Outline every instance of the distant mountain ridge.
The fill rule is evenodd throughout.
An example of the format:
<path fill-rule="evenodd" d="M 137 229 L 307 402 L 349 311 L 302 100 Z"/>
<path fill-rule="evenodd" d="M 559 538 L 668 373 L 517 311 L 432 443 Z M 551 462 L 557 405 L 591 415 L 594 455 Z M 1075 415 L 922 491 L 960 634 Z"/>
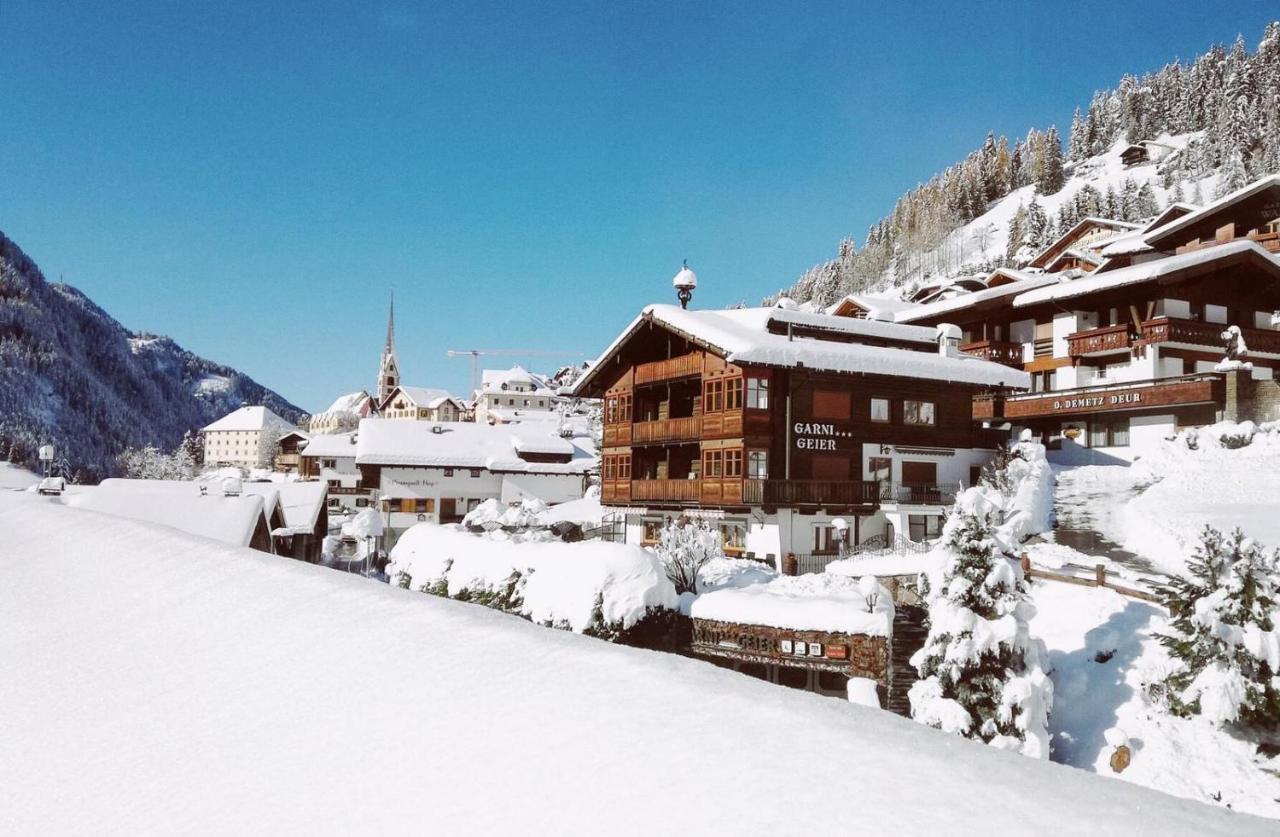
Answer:
<path fill-rule="evenodd" d="M 1280 171 L 1280 20 L 1267 25 L 1256 51 L 1250 55 L 1242 37 L 1229 48 L 1218 44 L 1185 65 L 1177 60 L 1141 77 L 1125 75 L 1115 89 L 1096 92 L 1086 109 L 1076 109 L 1065 150 L 1056 128 L 1030 132 L 1020 141 L 989 135 L 982 147 L 900 197 L 888 215 L 871 226 L 860 250 L 851 236 L 840 242 L 835 257 L 810 269 L 780 295 L 826 307 L 850 293 L 869 291 L 900 292 L 1006 266 L 1020 266 L 1081 217 L 1100 214 L 1133 221 L 1176 201 L 1204 202 L 1234 190 L 1259 177 Z M 1171 152 L 1154 164 L 1132 169 L 1121 166 L 1120 151 L 1131 142 L 1171 140 Z"/>
<path fill-rule="evenodd" d="M 149 444 L 172 450 L 188 430 L 196 430 L 245 403 L 265 406 L 294 423 L 305 417 L 305 411 L 235 369 L 198 357 L 167 337 L 129 331 L 83 293 L 70 285 L 47 282 L 35 263 L 12 241 L 0 232 L 0 457 L 33 468 L 39 444 L 54 443 L 62 470 L 85 481 L 113 474 L 116 456 L 126 447 Z"/>

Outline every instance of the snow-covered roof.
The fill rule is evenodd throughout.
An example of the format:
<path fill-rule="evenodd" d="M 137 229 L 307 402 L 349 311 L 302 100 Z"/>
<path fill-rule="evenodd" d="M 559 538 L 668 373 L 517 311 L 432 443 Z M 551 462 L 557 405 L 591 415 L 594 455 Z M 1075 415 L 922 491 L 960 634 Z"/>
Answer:
<path fill-rule="evenodd" d="M 936 345 L 937 339 L 936 328 L 915 326 L 872 319 L 864 319 L 795 310 L 775 309 L 770 319 L 773 323 L 788 323 L 807 328 L 878 339 Z"/>
<path fill-rule="evenodd" d="M 360 413 L 366 410 L 371 397 L 366 391 L 359 391 L 339 396 L 323 413 Z"/>
<path fill-rule="evenodd" d="M 356 445 L 354 440 L 356 436 L 356 430 L 344 433 L 330 434 L 322 434 L 311 437 L 307 444 L 302 450 L 302 455 L 309 457 L 354 457 L 356 452 Z"/>
<path fill-rule="evenodd" d="M 63 495 L 63 501 L 68 505 L 114 516 L 166 525 L 181 531 L 238 546 L 248 546 L 260 521 L 264 520 L 264 498 L 250 493 L 233 496 L 223 496 L 219 487 L 213 485 L 207 486 L 207 493 L 202 495 L 200 483 L 159 480 L 109 479 L 96 486 L 81 486 Z"/>
<path fill-rule="evenodd" d="M 282 433 L 299 430 L 295 426 L 266 407 L 260 406 L 243 406 L 203 428 L 204 431 L 261 431 L 265 429 L 275 429 Z"/>
<path fill-rule="evenodd" d="M 446 390 L 438 388 L 432 388 L 400 385 L 395 390 L 402 393 L 415 404 L 420 407 L 432 409 L 440 407 L 447 401 L 453 401 L 457 407 L 461 408 L 461 403 Z"/>
<path fill-rule="evenodd" d="M 1122 286 L 1156 280 L 1175 272 L 1228 259 L 1251 258 L 1248 254 L 1253 254 L 1280 276 L 1280 263 L 1271 257 L 1266 250 L 1252 241 L 1240 240 L 1179 255 L 1100 273 L 1095 273 L 1083 278 L 1067 281 L 1056 281 L 1051 285 L 1026 292 L 1014 298 L 1013 305 L 1018 307 L 1078 296 Z"/>
<path fill-rule="evenodd" d="M 1116 230 L 1128 230 L 1140 228 L 1139 224 L 1114 219 L 1091 216 L 1085 216 L 1041 251 L 1029 262 L 1029 266 L 1044 267 L 1060 251 L 1064 249 L 1083 232 L 1090 227 L 1101 227 Z"/>
<path fill-rule="evenodd" d="M 875 319 L 893 320 L 896 313 L 916 307 L 918 303 L 902 299 L 864 294 L 849 294 L 826 310 L 828 314 L 834 314 L 843 306 L 850 304 L 858 307 L 867 312 L 868 318 Z"/>
<path fill-rule="evenodd" d="M 509 369 L 499 370 L 486 369 L 482 371 L 481 386 L 483 390 L 501 389 L 503 383 L 510 384 L 516 383 L 532 384 L 538 389 L 547 388 L 547 382 L 541 377 L 530 372 L 517 364 Z"/>
<path fill-rule="evenodd" d="M 766 583 L 720 589 L 701 595 L 692 603 L 690 615 L 694 618 L 806 631 L 811 630 L 877 636 L 891 636 L 894 611 L 891 595 L 873 579 L 868 586 L 870 592 L 878 594 L 874 611 L 868 612 L 866 596 L 858 580 L 841 575 L 823 573 L 798 576 L 780 576 Z"/>
<path fill-rule="evenodd" d="M 656 322 L 737 364 L 809 369 L 845 373 L 855 373 L 914 378 L 998 387 L 1027 388 L 1031 384 L 1027 373 L 971 356 L 948 357 L 934 351 L 921 351 L 813 338 L 770 333 L 768 325 L 780 309 L 765 307 L 719 310 L 686 310 L 674 305 L 649 305 L 602 353 L 600 360 L 610 357 L 626 339 L 645 322 Z M 599 363 L 579 381 L 576 392 L 581 394 L 603 364 Z M 815 314 L 809 316 L 824 317 L 843 322 L 845 318 Z"/>
<path fill-rule="evenodd" d="M 261 495 L 271 494 L 273 503 L 278 505 L 283 515 L 285 525 L 296 534 L 310 533 L 314 528 L 319 515 L 325 504 L 328 488 L 327 483 L 319 481 L 293 481 L 276 483 L 247 482 L 242 485 L 244 493 Z"/>
<path fill-rule="evenodd" d="M 596 463 L 594 455 L 571 441 L 559 437 L 551 426 L 533 424 L 499 425 L 465 422 L 422 422 L 366 418 L 360 424 L 357 446 L 357 464 L 396 466 L 486 468 L 493 471 L 561 474 L 582 473 L 591 469 Z M 568 458 L 565 462 L 530 462 L 521 458 L 517 446 L 517 438 L 527 453 L 533 453 L 535 448 Z"/>
<path fill-rule="evenodd" d="M 1148 233 L 1145 238 L 1146 242 L 1159 249 L 1161 242 L 1167 241 L 1172 235 L 1243 200 L 1270 188 L 1280 188 L 1280 174 L 1272 174 L 1251 183 L 1213 202 L 1198 210 L 1185 215 Z"/>
<path fill-rule="evenodd" d="M 1029 273 L 1007 269 L 1002 269 L 1001 274 L 1018 277 L 1015 281 L 947 299 L 922 305 L 902 312 L 898 320 L 908 322 L 924 319 L 930 319 L 965 310 L 977 304 L 1012 296 L 1037 288 L 1058 283 L 1058 278 L 1052 275 Z"/>

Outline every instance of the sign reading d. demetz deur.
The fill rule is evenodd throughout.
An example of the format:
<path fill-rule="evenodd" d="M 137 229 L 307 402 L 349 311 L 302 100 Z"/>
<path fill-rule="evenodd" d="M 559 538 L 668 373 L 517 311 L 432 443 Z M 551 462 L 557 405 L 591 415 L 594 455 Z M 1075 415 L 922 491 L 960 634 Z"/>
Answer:
<path fill-rule="evenodd" d="M 799 450 L 818 451 L 834 451 L 840 448 L 842 441 L 854 437 L 852 432 L 841 428 L 832 423 L 796 421 L 792 428 L 795 447 Z"/>

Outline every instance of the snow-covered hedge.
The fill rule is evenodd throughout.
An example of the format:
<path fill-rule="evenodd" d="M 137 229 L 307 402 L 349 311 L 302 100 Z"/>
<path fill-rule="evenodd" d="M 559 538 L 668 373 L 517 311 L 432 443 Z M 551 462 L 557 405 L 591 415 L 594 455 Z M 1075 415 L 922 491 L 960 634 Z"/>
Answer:
<path fill-rule="evenodd" d="M 606 635 L 631 629 L 652 612 L 677 609 L 676 592 L 653 553 L 638 547 L 595 541 L 573 543 L 521 541 L 470 534 L 459 527 L 422 523 L 405 532 L 392 551 L 387 572 L 394 585 L 480 603 L 524 616 L 537 623 L 584 633 Z"/>

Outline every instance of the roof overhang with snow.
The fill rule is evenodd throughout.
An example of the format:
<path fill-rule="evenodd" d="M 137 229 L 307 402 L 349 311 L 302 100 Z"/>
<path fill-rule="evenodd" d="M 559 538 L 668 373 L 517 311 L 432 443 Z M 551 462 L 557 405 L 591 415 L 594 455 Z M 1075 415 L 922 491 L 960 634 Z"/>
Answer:
<path fill-rule="evenodd" d="M 1198 231 L 1202 238 L 1225 220 L 1221 216 L 1225 213 L 1238 213 L 1246 210 L 1243 204 L 1257 206 L 1259 215 L 1264 223 L 1280 218 L 1280 174 L 1274 174 L 1258 180 L 1196 211 L 1187 213 L 1173 221 L 1153 230 L 1144 237 L 1144 241 L 1155 249 L 1166 250 L 1179 244 L 1188 236 Z M 1247 227 L 1236 232 L 1241 235 L 1248 231 Z"/>
<path fill-rule="evenodd" d="M 1082 219 L 1038 254 L 1028 263 L 1026 267 L 1044 269 L 1073 243 L 1089 231 L 1096 229 L 1109 229 L 1119 231 L 1137 229 L 1141 225 L 1118 220 L 1090 216 Z"/>

